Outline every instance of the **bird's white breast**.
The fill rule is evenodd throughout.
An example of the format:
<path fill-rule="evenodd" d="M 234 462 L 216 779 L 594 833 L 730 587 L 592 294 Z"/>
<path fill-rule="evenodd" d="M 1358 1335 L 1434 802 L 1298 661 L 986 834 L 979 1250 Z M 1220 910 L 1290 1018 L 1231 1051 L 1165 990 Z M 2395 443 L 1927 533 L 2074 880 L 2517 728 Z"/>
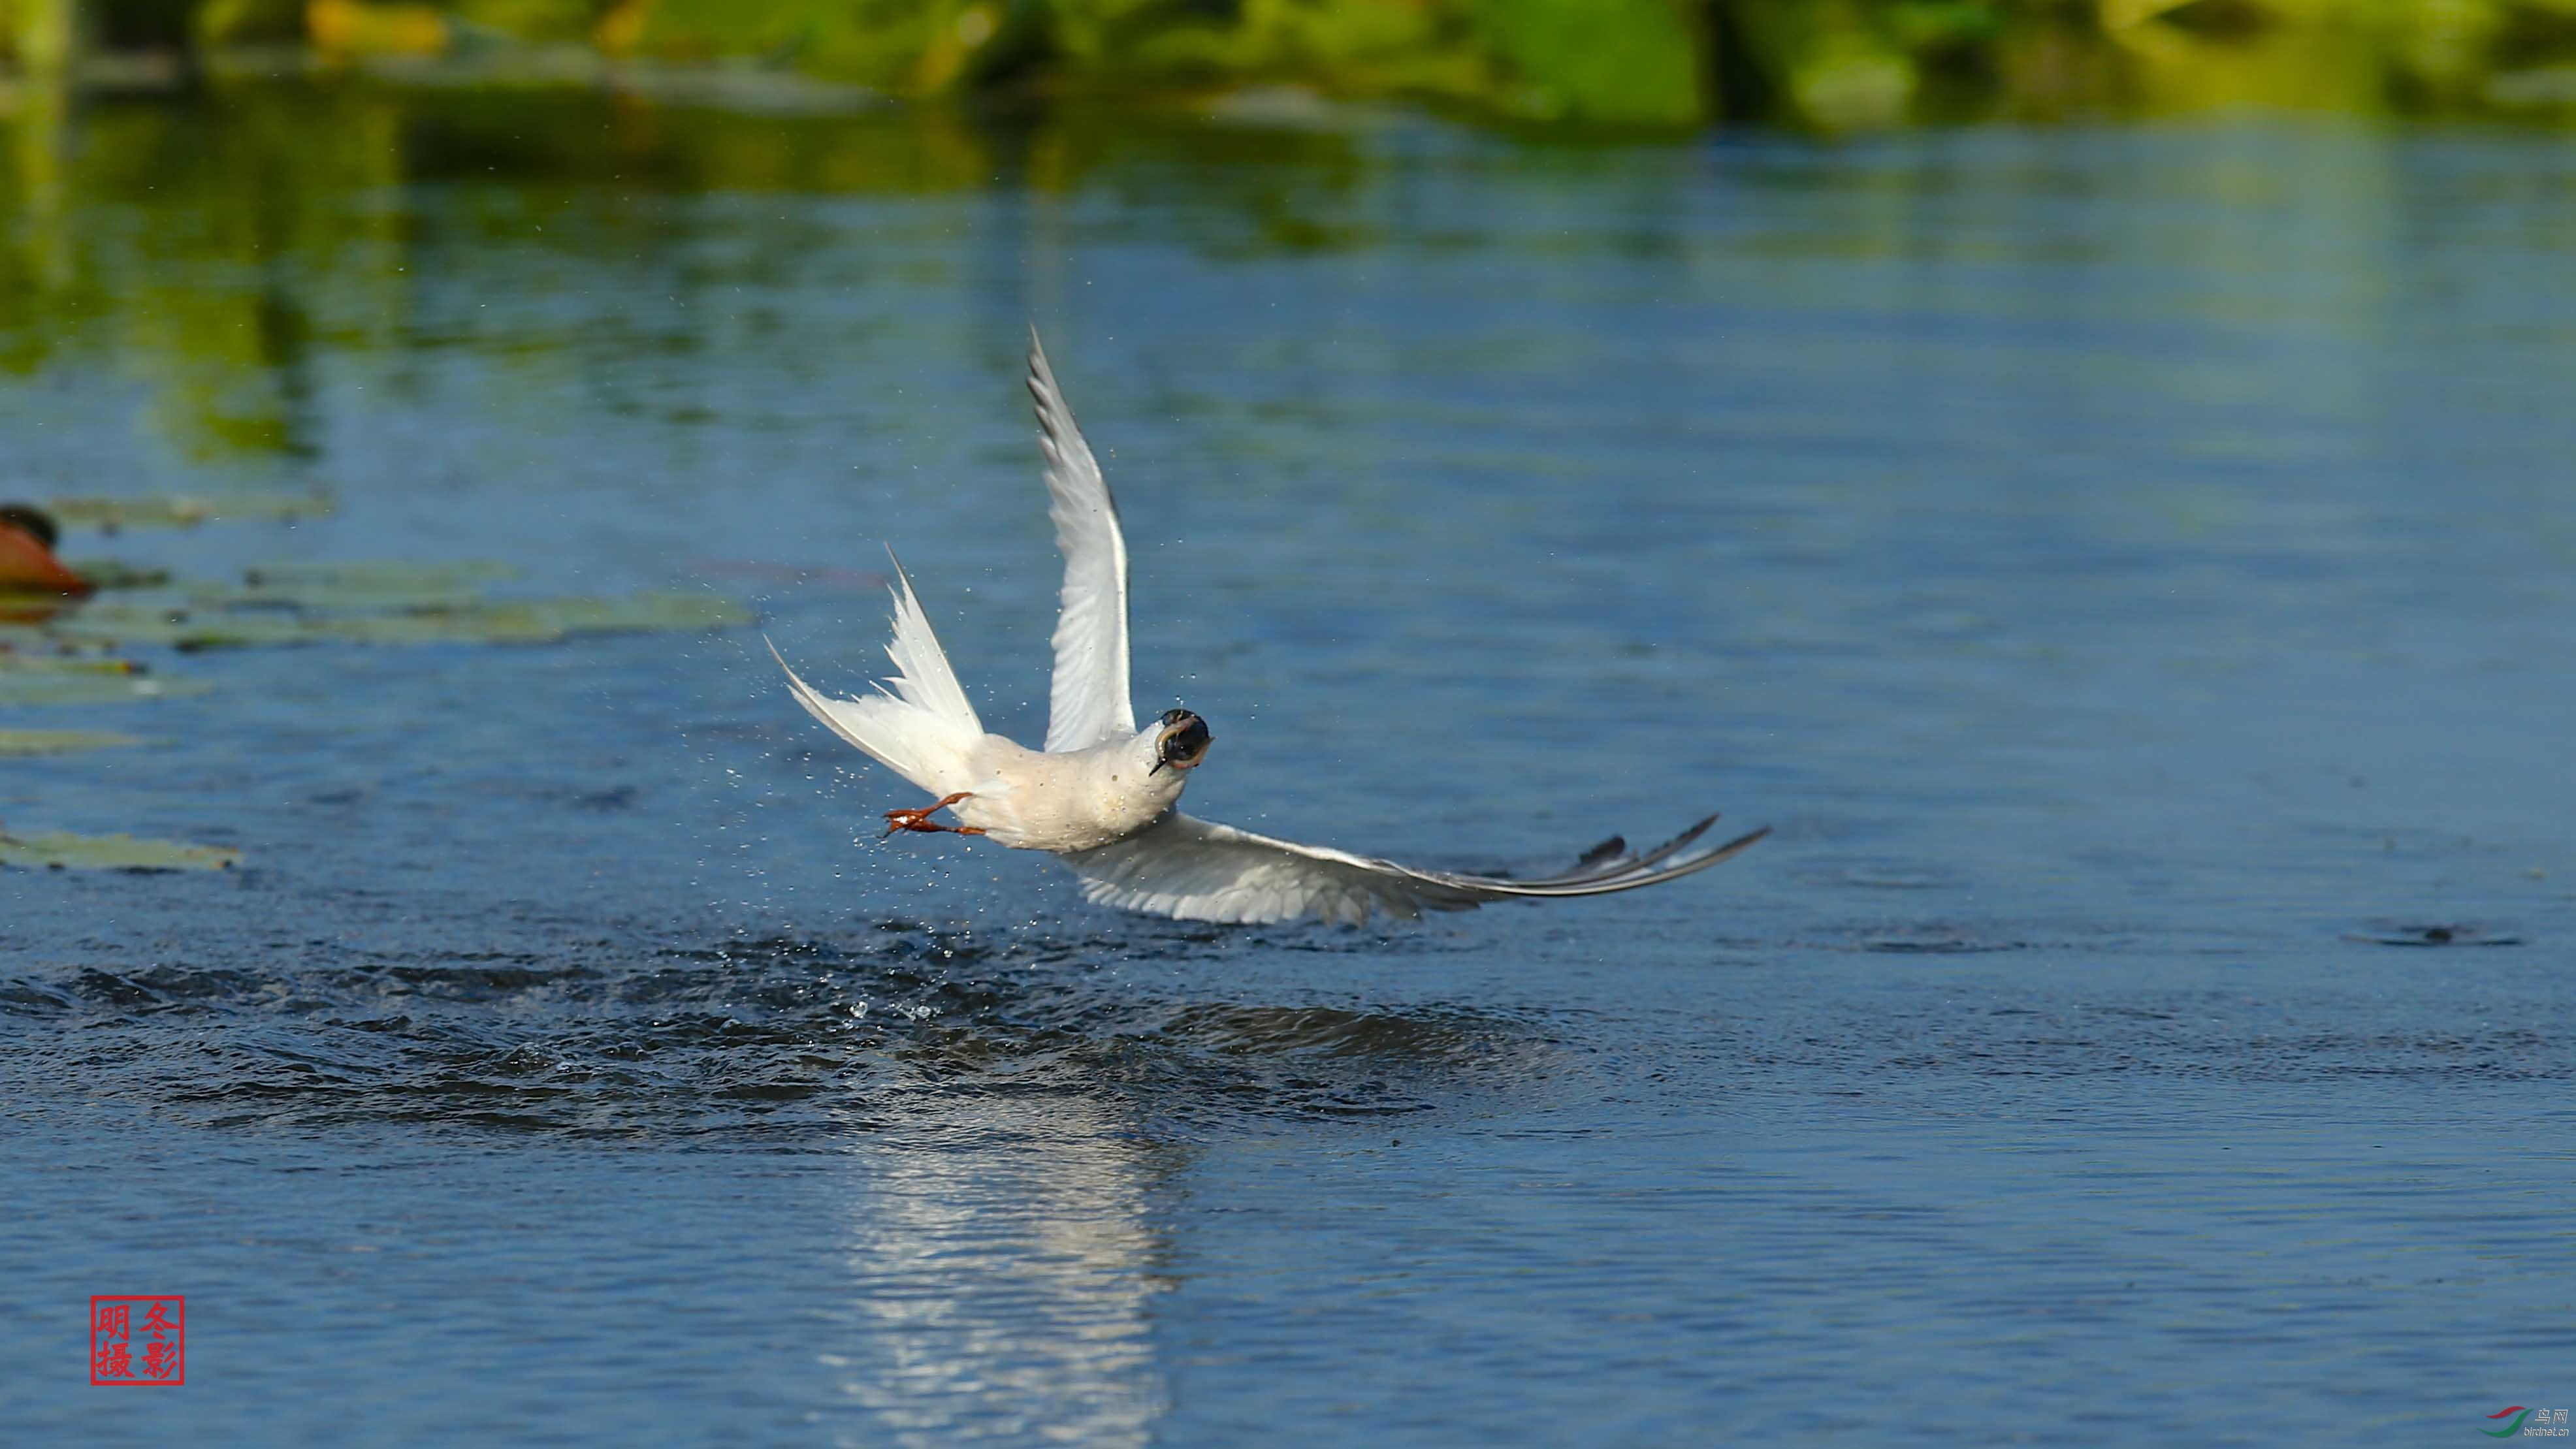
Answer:
<path fill-rule="evenodd" d="M 998 735 L 986 735 L 976 748 L 984 781 L 952 811 L 962 823 L 984 829 L 991 839 L 1006 846 L 1062 853 L 1097 848 L 1134 834 L 1169 810 L 1182 793 L 1184 771 L 1153 771 L 1151 759 L 1140 758 L 1132 740 L 1114 740 L 1082 751 L 1059 753 L 1032 751 Z"/>

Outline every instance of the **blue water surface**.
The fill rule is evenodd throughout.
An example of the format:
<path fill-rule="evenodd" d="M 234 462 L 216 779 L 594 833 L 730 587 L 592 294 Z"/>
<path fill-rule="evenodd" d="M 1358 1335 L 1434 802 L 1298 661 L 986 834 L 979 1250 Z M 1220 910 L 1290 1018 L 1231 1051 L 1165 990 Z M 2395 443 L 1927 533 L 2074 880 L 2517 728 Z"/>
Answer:
<path fill-rule="evenodd" d="M 1018 368 L 1032 318 L 1119 492 L 1133 555 L 1137 705 L 1200 710 L 1219 741 L 1188 799 L 1206 817 L 1442 866 L 1533 870 L 1617 832 L 1652 841 L 1713 809 L 1776 834 L 1725 868 L 1650 892 L 1375 928 L 1205 928 L 1095 909 L 1051 862 L 947 836 L 871 844 L 877 812 L 918 798 L 795 710 L 754 629 L 497 644 L 142 652 L 194 697 L 0 712 L 0 726 L 122 729 L 148 747 L 0 763 L 0 823 L 235 846 L 228 873 L 0 873 L 0 1422 L 15 1442 L 1452 1443 L 2468 1441 L 2495 1408 L 2573 1400 L 2576 670 L 2576 153 L 2549 137 L 2292 122 L 1555 147 L 1321 107 L 1262 118 L 759 119 L 545 101 L 496 121 L 462 102 L 320 95 L 109 104 L 15 154 L 0 420 L 16 495 L 327 493 L 328 516 L 70 536 L 65 548 L 217 581 L 269 562 L 500 560 L 532 595 L 688 588 L 740 602 L 817 682 L 852 690 L 880 668 L 886 543 L 898 548 L 990 727 L 1040 737 L 1055 566 Z M 88 1387 L 83 1313 L 100 1293 L 186 1294 L 188 1384 L 159 1394 Z"/>

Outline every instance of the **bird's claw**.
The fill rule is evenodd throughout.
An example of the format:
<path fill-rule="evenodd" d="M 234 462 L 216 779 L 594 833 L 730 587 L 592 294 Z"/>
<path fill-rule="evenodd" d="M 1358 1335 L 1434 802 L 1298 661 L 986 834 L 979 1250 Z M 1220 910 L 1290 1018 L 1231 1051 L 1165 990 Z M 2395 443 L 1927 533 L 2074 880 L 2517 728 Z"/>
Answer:
<path fill-rule="evenodd" d="M 886 811 L 887 829 L 882 839 L 904 831 L 927 833 L 955 833 L 969 835 L 982 835 L 987 832 L 981 827 L 942 825 L 928 818 L 934 813 L 970 797 L 972 792 L 957 792 L 927 806 L 900 808 Z"/>

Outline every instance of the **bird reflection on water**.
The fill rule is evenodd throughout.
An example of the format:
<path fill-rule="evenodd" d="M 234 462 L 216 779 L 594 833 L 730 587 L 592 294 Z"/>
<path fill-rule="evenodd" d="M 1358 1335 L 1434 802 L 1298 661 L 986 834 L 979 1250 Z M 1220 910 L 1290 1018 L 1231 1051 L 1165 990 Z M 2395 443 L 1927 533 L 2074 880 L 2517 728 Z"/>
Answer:
<path fill-rule="evenodd" d="M 873 1142 L 854 1148 L 846 1202 L 848 1305 L 842 1332 L 817 1346 L 833 1387 L 894 1435 L 930 1442 L 972 1423 L 1007 1435 L 1049 1433 L 1090 1445 L 1142 1444 L 1170 1396 L 1155 1356 L 1150 1312 L 1167 1247 L 1156 1227 L 1152 1203 L 1163 1178 L 1187 1152 L 1140 1142 L 1115 1102 L 1070 1095 L 1027 1097 L 976 1094 L 923 1101 L 899 1143 Z"/>
<path fill-rule="evenodd" d="M 1523 1022 L 1451 1011 L 1375 1012 L 1326 1007 L 1131 1002 L 1080 980 L 977 972 L 972 982 L 925 981 L 904 971 L 876 977 L 899 1015 L 926 1011 L 891 1047 L 886 1093 L 848 1099 L 858 1170 L 848 1182 L 849 1331 L 823 1354 L 842 1392 L 892 1432 L 929 1442 L 965 1424 L 1112 1445 L 1146 1442 L 1170 1398 L 1154 1339 L 1153 1300 L 1171 1284 L 1160 1205 L 1193 1156 L 1192 1137 L 1210 1114 L 1345 1117 L 1430 1111 L 1461 1074 L 1491 1078 L 1542 1064 L 1550 1052 Z"/>

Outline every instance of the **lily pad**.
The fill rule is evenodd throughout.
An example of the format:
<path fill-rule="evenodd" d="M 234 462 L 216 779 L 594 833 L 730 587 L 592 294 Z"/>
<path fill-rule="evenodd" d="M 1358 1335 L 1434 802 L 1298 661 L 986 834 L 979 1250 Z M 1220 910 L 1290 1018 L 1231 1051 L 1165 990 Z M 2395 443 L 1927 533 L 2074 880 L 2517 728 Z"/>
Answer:
<path fill-rule="evenodd" d="M 244 593 L 200 598 L 171 606 L 132 603 L 94 604 L 41 630 L 50 640 L 122 648 L 157 645 L 186 650 L 341 642 L 382 645 L 424 643 L 550 643 L 574 636 L 626 632 L 701 632 L 741 626 L 757 620 L 753 612 L 721 598 L 700 593 L 672 592 L 619 597 L 415 603 L 378 611 L 312 607 L 297 596 Z"/>
<path fill-rule="evenodd" d="M 42 625 L 69 612 L 80 601 L 63 595 L 22 592 L 0 589 L 0 624 L 24 626 Z"/>
<path fill-rule="evenodd" d="M 722 597 L 700 592 L 664 591 L 618 597 L 546 599 L 526 606 L 535 620 L 566 635 L 641 632 L 706 632 L 747 626 L 758 621 L 757 613 Z"/>
<path fill-rule="evenodd" d="M 511 567 L 489 560 L 442 562 L 293 562 L 246 569 L 240 584 L 146 589 L 22 619 L 0 613 L 0 647 L 12 636 L 48 647 L 127 648 L 156 645 L 186 650 L 326 643 L 548 643 L 579 635 L 624 632 L 710 631 L 755 623 L 755 613 L 706 591 L 667 591 L 620 597 L 493 598 L 485 587 L 515 574 Z"/>
<path fill-rule="evenodd" d="M 219 591 L 200 596 L 212 602 L 286 601 L 308 609 L 423 607 L 478 601 L 486 584 L 514 576 L 517 570 L 496 561 L 467 560 L 441 563 L 380 562 L 267 564 L 245 571 L 242 589 L 237 595 Z"/>
<path fill-rule="evenodd" d="M 0 705 L 84 705 L 191 696 L 207 692 L 212 687 L 201 681 L 169 678 L 146 673 L 140 666 L 122 659 L 31 657 L 0 651 Z"/>
<path fill-rule="evenodd" d="M 0 729 L 0 757 L 20 757 L 68 754 L 100 749 L 136 746 L 144 742 L 137 737 L 112 732 L 65 730 Z"/>
<path fill-rule="evenodd" d="M 168 583 L 171 577 L 166 569 L 119 560 L 93 558 L 68 560 L 67 566 L 98 590 L 114 590 L 158 587 Z"/>
<path fill-rule="evenodd" d="M 289 520 L 327 516 L 335 510 L 335 503 L 325 494 L 243 493 L 211 496 L 111 497 L 76 497 L 52 499 L 46 506 L 60 524 L 73 527 L 94 527 L 111 533 L 127 528 L 193 528 L 212 521 Z"/>
<path fill-rule="evenodd" d="M 108 869 L 141 872 L 230 869 L 241 861 L 241 852 L 225 848 L 137 838 L 122 834 L 87 836 L 59 832 L 25 837 L 0 834 L 0 865 L 52 869 Z"/>

